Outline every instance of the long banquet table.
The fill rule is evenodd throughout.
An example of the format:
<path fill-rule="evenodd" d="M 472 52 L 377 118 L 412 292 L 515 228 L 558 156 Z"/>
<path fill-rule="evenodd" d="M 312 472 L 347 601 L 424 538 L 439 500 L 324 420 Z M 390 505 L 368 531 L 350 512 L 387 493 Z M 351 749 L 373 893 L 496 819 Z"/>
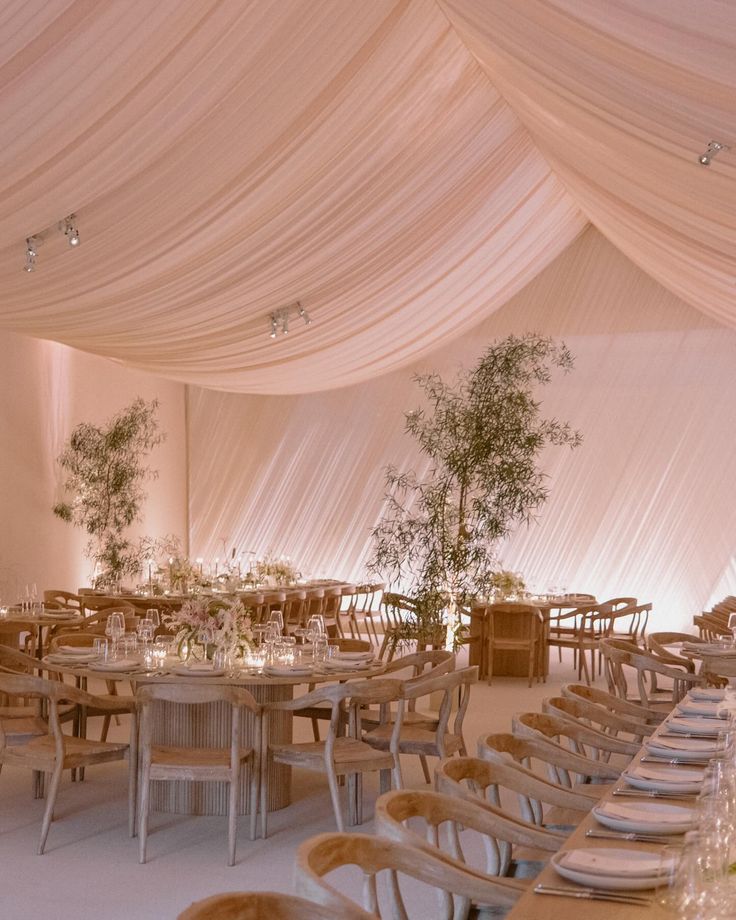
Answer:
<path fill-rule="evenodd" d="M 581 914 L 582 900 L 576 901 L 575 891 L 581 891 L 580 886 L 561 877 L 549 862 L 538 875 L 507 916 L 507 920 L 561 920 L 570 916 L 572 910 L 585 920 L 633 920 L 640 917 L 644 920 L 679 920 L 677 913 L 664 908 L 657 902 L 654 890 L 630 892 L 636 895 L 646 895 L 652 897 L 649 905 L 641 906 L 586 899 Z M 594 828 L 601 830 L 601 825 L 590 812 L 583 820 L 561 848 L 561 852 L 582 847 L 604 849 L 613 847 L 645 850 L 656 853 L 661 851 L 662 844 L 599 839 L 586 837 L 586 831 Z M 537 884 L 570 890 L 570 897 L 536 894 L 533 889 Z M 613 791 L 630 788 L 621 778 L 601 798 L 601 803 L 615 801 Z M 647 752 L 643 746 L 630 765 L 635 766 Z M 695 803 L 696 796 L 683 797 L 682 804 Z M 651 736 L 656 737 L 664 728 L 672 714 L 666 720 Z M 665 839 L 662 843 L 669 843 L 671 839 Z M 658 801 L 645 798 L 641 801 Z"/>
<path fill-rule="evenodd" d="M 149 672 L 101 671 L 79 664 L 59 665 L 55 660 L 53 666 L 84 682 L 93 679 L 118 682 L 130 681 L 134 689 L 136 684 L 181 682 L 236 685 L 248 689 L 259 703 L 264 704 L 292 699 L 294 689 L 297 685 L 327 683 L 373 677 L 383 673 L 386 664 L 376 661 L 369 668 L 337 670 L 326 672 L 316 671 L 309 676 L 270 676 L 246 673 L 233 677 L 181 676 L 169 673 L 159 675 Z M 231 721 L 229 705 L 223 702 L 186 707 L 160 701 L 155 711 L 153 733 L 153 743 L 177 746 L 228 747 L 230 742 Z M 152 783 L 151 810 L 169 813 L 204 815 L 226 815 L 228 808 L 227 786 L 223 783 L 176 781 Z M 271 762 L 268 769 L 269 812 L 288 806 L 291 800 L 291 767 Z M 291 712 L 275 712 L 269 720 L 269 743 L 291 743 L 293 719 Z M 254 730 L 254 718 L 248 710 L 243 710 L 244 745 L 248 746 Z M 246 770 L 242 780 L 241 813 L 246 814 L 248 809 L 247 783 L 248 775 Z"/>

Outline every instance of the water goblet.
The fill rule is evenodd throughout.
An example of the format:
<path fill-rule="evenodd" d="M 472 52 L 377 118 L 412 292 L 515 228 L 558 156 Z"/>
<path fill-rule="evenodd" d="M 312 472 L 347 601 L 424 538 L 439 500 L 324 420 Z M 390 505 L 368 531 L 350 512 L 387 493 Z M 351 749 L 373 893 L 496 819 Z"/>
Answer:
<path fill-rule="evenodd" d="M 118 655 L 118 644 L 125 632 L 125 623 L 123 613 L 116 612 L 109 615 L 106 622 L 105 632 L 112 642 L 112 651 L 111 658 L 116 659 Z"/>
<path fill-rule="evenodd" d="M 273 623 L 277 624 L 279 633 L 282 634 L 284 627 L 283 612 L 280 610 L 272 610 L 269 614 L 269 624 Z"/>
<path fill-rule="evenodd" d="M 154 624 L 154 628 L 158 628 L 161 624 L 160 614 L 158 608 L 150 608 L 146 610 L 146 615 L 145 619 L 150 621 Z"/>

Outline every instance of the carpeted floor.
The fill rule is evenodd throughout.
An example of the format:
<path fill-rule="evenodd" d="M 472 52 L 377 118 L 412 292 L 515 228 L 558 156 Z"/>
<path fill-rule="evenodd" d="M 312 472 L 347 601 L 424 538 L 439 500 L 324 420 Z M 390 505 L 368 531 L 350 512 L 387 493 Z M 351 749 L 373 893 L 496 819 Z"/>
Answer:
<path fill-rule="evenodd" d="M 3 878 L 0 900 L 0 920 L 81 920 L 171 920 L 191 902 L 217 892 L 252 889 L 293 892 L 293 861 L 297 846 L 312 835 L 335 829 L 326 782 L 320 775 L 294 770 L 292 806 L 270 815 L 268 840 L 248 841 L 246 819 L 241 819 L 236 866 L 226 866 L 226 818 L 152 814 L 146 866 L 137 864 L 137 842 L 127 836 L 126 765 L 114 764 L 88 769 L 85 782 L 72 784 L 66 774 L 59 793 L 56 818 L 51 828 L 44 856 L 35 855 L 44 802 L 31 798 L 29 773 L 5 766 L 0 777 L 0 862 Z M 554 659 L 548 684 L 527 688 L 525 679 L 502 678 L 474 687 L 464 732 L 471 754 L 480 733 L 508 730 L 513 712 L 539 709 L 542 698 L 556 693 L 562 683 L 575 679 L 570 658 L 565 657 L 561 665 Z M 364 791 L 365 822 L 357 832 L 371 833 L 373 804 L 377 794 L 377 780 L 367 776 Z M 406 787 L 426 788 L 416 757 L 404 757 L 403 769 Z M 308 720 L 296 720 L 300 733 L 309 729 Z M 432 916 L 432 908 L 419 910 L 425 920 Z M 120 738 L 125 735 L 125 726 L 116 730 Z"/>

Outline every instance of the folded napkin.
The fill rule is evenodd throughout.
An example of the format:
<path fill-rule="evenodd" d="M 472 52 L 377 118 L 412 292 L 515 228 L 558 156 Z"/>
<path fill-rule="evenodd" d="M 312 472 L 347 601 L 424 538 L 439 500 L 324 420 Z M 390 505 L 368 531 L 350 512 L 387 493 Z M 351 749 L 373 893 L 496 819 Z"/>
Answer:
<path fill-rule="evenodd" d="M 332 660 L 364 662 L 369 662 L 373 660 L 374 656 L 373 652 L 336 652 L 331 659 Z"/>
<path fill-rule="evenodd" d="M 715 738 L 714 740 L 684 737 L 674 739 L 658 737 L 653 738 L 647 743 L 647 747 L 651 749 L 655 748 L 666 749 L 674 754 L 678 752 L 710 754 L 715 753 L 718 749 L 718 742 Z"/>
<path fill-rule="evenodd" d="M 695 700 L 684 699 L 677 704 L 677 708 L 680 712 L 684 712 L 694 714 L 710 715 L 717 716 L 719 712 L 724 706 L 724 701 Z"/>
<path fill-rule="evenodd" d="M 652 766 L 640 763 L 634 768 L 628 771 L 632 775 L 646 779 L 675 783 L 695 783 L 702 782 L 704 775 L 704 769 L 674 765 Z"/>
<path fill-rule="evenodd" d="M 293 667 L 273 665 L 264 666 L 264 673 L 273 676 L 282 676 L 301 677 L 308 676 L 313 673 L 313 669 L 309 667 Z"/>
<path fill-rule="evenodd" d="M 692 732 L 704 734 L 716 735 L 725 729 L 721 719 L 713 719 L 690 717 L 681 717 L 677 716 L 672 718 L 667 722 L 667 726 L 673 731 L 677 731 L 685 733 Z"/>
<path fill-rule="evenodd" d="M 119 671 L 132 670 L 140 667 L 140 661 L 136 659 L 118 659 L 111 661 L 95 661 L 90 664 L 90 668 L 94 670 L 113 671 Z"/>
<path fill-rule="evenodd" d="M 678 825 L 694 821 L 694 810 L 689 807 L 657 802 L 622 803 L 609 802 L 595 808 L 593 813 L 606 815 L 615 818 L 640 823 L 645 822 L 649 824 L 674 824 Z"/>
<path fill-rule="evenodd" d="M 322 664 L 327 670 L 361 670 L 369 668 L 369 662 L 365 661 L 346 660 L 337 658 L 331 658 L 325 660 Z"/>
<path fill-rule="evenodd" d="M 654 877 L 669 869 L 663 862 L 659 854 L 638 850 L 628 850 L 602 847 L 596 848 L 571 850 L 560 854 L 560 861 L 566 868 L 586 873 L 619 877 L 631 876 L 644 877 Z"/>
<path fill-rule="evenodd" d="M 61 645 L 57 647 L 57 653 L 62 653 L 66 655 L 78 655 L 82 656 L 90 654 L 96 654 L 91 646 L 79 646 Z"/>
<path fill-rule="evenodd" d="M 726 693 L 725 689 L 713 688 L 692 688 L 687 695 L 694 700 L 701 700 L 718 702 L 724 700 Z"/>

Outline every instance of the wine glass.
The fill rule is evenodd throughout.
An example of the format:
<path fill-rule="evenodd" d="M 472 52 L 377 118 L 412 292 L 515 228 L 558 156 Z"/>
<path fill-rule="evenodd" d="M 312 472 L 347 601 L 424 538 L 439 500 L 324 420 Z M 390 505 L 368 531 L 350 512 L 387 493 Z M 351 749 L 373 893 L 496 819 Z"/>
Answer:
<path fill-rule="evenodd" d="M 106 622 L 105 632 L 112 642 L 112 659 L 117 658 L 118 652 L 118 644 L 125 632 L 125 621 L 122 613 L 116 612 L 109 615 Z"/>
<path fill-rule="evenodd" d="M 269 614 L 269 624 L 273 623 L 277 625 L 279 634 L 283 634 L 284 625 L 283 612 L 280 610 L 272 610 Z"/>
<path fill-rule="evenodd" d="M 150 608 L 146 610 L 146 615 L 145 619 L 150 620 L 153 624 L 156 630 L 161 624 L 160 614 L 158 608 Z"/>

